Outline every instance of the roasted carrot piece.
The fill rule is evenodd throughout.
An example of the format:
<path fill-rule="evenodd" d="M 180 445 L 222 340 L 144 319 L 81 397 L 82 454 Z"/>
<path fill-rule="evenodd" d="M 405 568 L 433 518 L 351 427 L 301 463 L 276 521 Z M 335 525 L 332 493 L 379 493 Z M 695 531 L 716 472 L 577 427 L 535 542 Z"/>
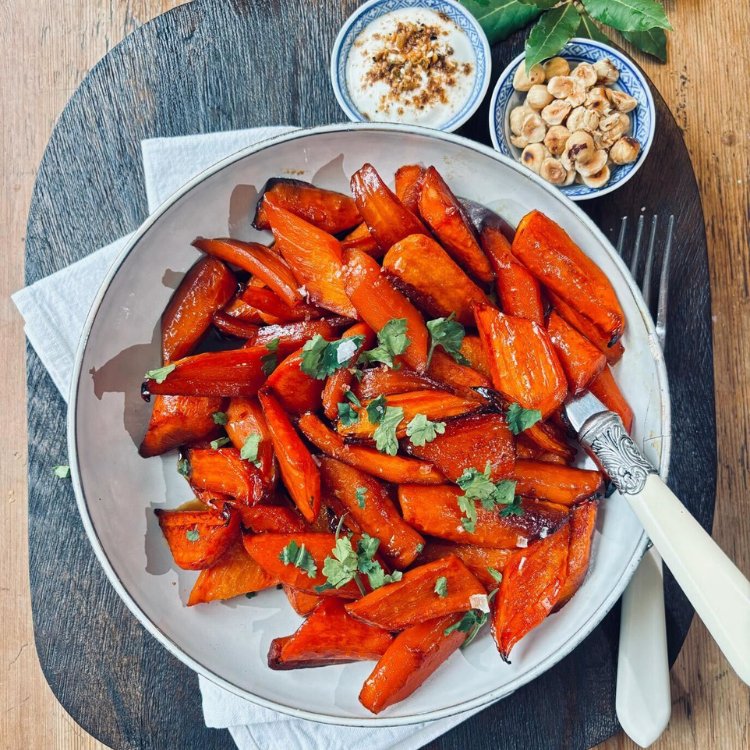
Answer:
<path fill-rule="evenodd" d="M 290 508 L 282 506 L 266 505 L 258 505 L 242 510 L 242 522 L 245 527 L 255 533 L 291 533 L 303 531 L 307 528 L 305 523 L 298 513 Z"/>
<path fill-rule="evenodd" d="M 494 211 L 488 208 L 483 204 L 462 197 L 459 201 L 465 217 L 469 222 L 476 234 L 480 236 L 488 228 L 492 228 L 500 231 L 510 243 L 512 242 L 515 232 L 513 228 L 507 221 Z"/>
<path fill-rule="evenodd" d="M 353 227 L 361 220 L 355 203 L 351 196 L 317 187 L 307 182 L 285 178 L 272 178 L 266 182 L 259 197 L 253 225 L 256 229 L 263 230 L 271 228 L 267 213 L 268 202 L 288 211 L 331 234 L 337 234 Z"/>
<path fill-rule="evenodd" d="M 447 385 L 457 393 L 465 397 L 484 401 L 482 397 L 477 394 L 476 388 L 492 388 L 491 380 L 470 366 L 458 363 L 453 357 L 441 351 L 435 350 L 426 373 L 441 384 Z"/>
<path fill-rule="evenodd" d="M 297 433 L 278 399 L 268 391 L 261 391 L 259 396 L 278 462 L 282 479 L 292 499 L 306 520 L 312 522 L 319 512 L 321 499 L 320 492 L 320 474 L 311 454 Z"/>
<path fill-rule="evenodd" d="M 516 483 L 516 493 L 525 497 L 530 497 L 548 501 L 567 506 L 601 494 L 603 490 L 603 480 L 600 472 L 538 461 L 521 459 L 516 461 L 511 477 Z"/>
<path fill-rule="evenodd" d="M 407 698 L 429 678 L 466 640 L 467 632 L 452 630 L 446 634 L 461 618 L 461 614 L 452 614 L 412 626 L 399 634 L 379 661 L 365 682 L 358 698 L 365 708 L 376 714 L 388 707 Z"/>
<path fill-rule="evenodd" d="M 342 276 L 342 246 L 335 237 L 273 203 L 266 203 L 266 213 L 279 251 L 289 265 L 298 281 L 306 290 L 309 297 L 316 305 L 350 318 L 356 318 L 357 314 L 345 291 Z"/>
<path fill-rule="evenodd" d="M 421 216 L 453 259 L 469 274 L 483 283 L 492 283 L 494 275 L 488 259 L 477 241 L 472 229 L 465 217 L 460 203 L 436 169 L 432 165 L 425 172 L 421 180 L 419 199 L 419 211 Z"/>
<path fill-rule="evenodd" d="M 407 567 L 414 561 L 424 545 L 423 537 L 403 521 L 386 487 L 377 480 L 358 469 L 329 457 L 322 457 L 320 466 L 324 490 L 339 500 L 348 514 L 347 522 L 353 518 L 359 529 L 373 537 L 377 537 L 381 542 L 379 549 L 388 563 L 397 568 Z"/>
<path fill-rule="evenodd" d="M 402 356 L 409 366 L 418 371 L 423 371 L 426 365 L 429 335 L 421 314 L 404 295 L 395 288 L 381 272 L 381 268 L 375 260 L 361 251 L 352 251 L 348 253 L 349 260 L 344 271 L 346 291 L 360 316 L 375 332 L 379 331 L 392 319 L 406 319 L 407 333 L 410 343 Z"/>
<path fill-rule="evenodd" d="M 331 318 L 318 320 L 304 321 L 275 325 L 268 325 L 260 328 L 254 342 L 265 349 L 265 345 L 278 339 L 279 344 L 278 353 L 282 356 L 289 354 L 299 348 L 307 341 L 316 335 L 320 335 L 325 339 L 331 341 L 337 339 L 339 330 L 345 326 L 349 321 L 343 318 Z M 267 349 L 264 354 L 269 354 Z"/>
<path fill-rule="evenodd" d="M 317 319 L 323 317 L 323 311 L 316 307 L 302 302 L 291 307 L 275 293 L 269 289 L 252 285 L 248 285 L 242 293 L 241 298 L 244 302 L 267 316 L 272 316 L 275 322 L 292 322 Z"/>
<path fill-rule="evenodd" d="M 252 343 L 257 333 L 258 329 L 257 325 L 227 314 L 222 311 L 217 311 L 212 318 L 213 325 L 223 334 L 246 340 Z"/>
<path fill-rule="evenodd" d="M 567 509 L 562 506 L 540 501 L 524 499 L 521 504 L 523 514 L 503 517 L 495 510 L 489 511 L 477 504 L 477 521 L 474 533 L 467 531 L 462 524 L 462 512 L 458 505 L 458 497 L 463 494 L 462 490 L 452 485 L 430 486 L 403 484 L 398 488 L 398 496 L 404 521 L 423 534 L 457 542 L 496 548 L 510 548 L 526 544 L 557 529 L 567 518 Z"/>
<path fill-rule="evenodd" d="M 383 252 L 380 247 L 372 236 L 369 227 L 363 222 L 342 239 L 341 245 L 343 250 L 360 250 L 374 257 L 378 258 L 382 256 Z"/>
<path fill-rule="evenodd" d="M 200 573 L 189 596 L 188 606 L 219 600 L 224 600 L 269 588 L 278 582 L 247 554 L 241 542 L 237 539 L 216 564 Z"/>
<path fill-rule="evenodd" d="M 165 510 L 159 509 L 155 511 L 160 527 L 169 546 L 176 565 L 181 568 L 191 570 L 198 570 L 210 567 L 226 552 L 232 542 L 239 537 L 239 516 L 226 507 L 221 510 L 216 509 L 194 510 Z"/>
<path fill-rule="evenodd" d="M 591 384 L 589 390 L 610 410 L 615 412 L 620 416 L 627 431 L 631 432 L 633 421 L 633 412 L 619 388 L 611 370 L 608 366 L 598 376 Z"/>
<path fill-rule="evenodd" d="M 349 614 L 362 621 L 392 631 L 401 630 L 411 625 L 455 612 L 467 611 L 472 608 L 472 597 L 486 593 L 483 586 L 463 563 L 456 556 L 450 555 L 437 561 L 416 567 L 404 574 L 400 581 L 383 586 L 369 593 L 357 601 L 347 604 L 346 609 Z M 437 580 L 445 577 L 447 583 L 445 597 L 435 591 Z"/>
<path fill-rule="evenodd" d="M 463 340 L 459 352 L 468 360 L 469 366 L 487 378 L 491 378 L 491 371 L 487 354 L 479 336 L 470 335 L 466 335 Z"/>
<path fill-rule="evenodd" d="M 404 165 L 397 170 L 395 174 L 395 192 L 397 197 L 406 208 L 416 214 L 418 213 L 420 182 L 425 170 L 421 165 Z"/>
<path fill-rule="evenodd" d="M 590 501 L 572 508 L 569 525 L 570 529 L 570 536 L 567 565 L 567 573 L 561 589 L 556 607 L 558 609 L 568 602 L 580 587 L 584 580 L 588 570 L 594 529 L 596 525 L 598 502 Z"/>
<path fill-rule="evenodd" d="M 284 592 L 288 599 L 290 604 L 296 613 L 304 617 L 310 614 L 323 599 L 322 597 L 292 588 L 286 585 L 283 588 Z"/>
<path fill-rule="evenodd" d="M 218 493 L 232 497 L 237 503 L 250 506 L 259 502 L 264 493 L 263 483 L 258 469 L 248 461 L 241 459 L 239 451 L 233 447 L 223 447 L 218 449 L 193 448 L 186 452 L 189 469 L 188 479 L 191 485 L 201 490 Z"/>
<path fill-rule="evenodd" d="M 567 393 L 567 383 L 564 372 L 558 360 L 546 331 L 539 325 L 523 318 L 506 315 L 488 305 L 475 308 L 475 318 L 482 342 L 488 354 L 494 387 L 511 403 L 517 403 L 527 409 L 539 409 L 544 418 L 561 405 Z"/>
<path fill-rule="evenodd" d="M 604 368 L 607 361 L 605 355 L 587 339 L 553 310 L 549 316 L 547 328 L 551 340 L 566 376 L 570 390 L 574 395 L 585 391 Z"/>
<path fill-rule="evenodd" d="M 498 594 L 494 601 L 495 606 L 492 621 L 492 632 L 502 659 L 506 662 L 514 645 L 530 631 L 541 623 L 557 604 L 567 572 L 568 551 L 570 536 L 569 524 L 567 523 L 556 532 L 525 549 L 516 550 L 506 564 Z"/>
<path fill-rule="evenodd" d="M 211 439 L 219 434 L 219 430 L 212 416 L 215 412 L 221 411 L 224 400 L 219 397 L 204 398 L 189 396 L 157 396 L 154 400 L 152 412 L 148 428 L 139 449 L 140 455 L 145 458 L 162 454 L 185 444 L 200 440 Z"/>
<path fill-rule="evenodd" d="M 187 273 L 173 295 L 162 316 L 162 356 L 165 363 L 183 358 L 191 353 L 195 346 L 209 328 L 214 314 L 230 301 L 237 288 L 237 282 L 233 274 L 221 261 L 214 258 L 201 258 Z"/>
<path fill-rule="evenodd" d="M 142 389 L 145 394 L 153 394 L 197 396 L 253 396 L 264 382 L 266 377 L 262 369 L 262 359 L 268 352 L 262 345 L 242 349 L 212 352 L 189 356 L 171 363 L 160 375 L 165 377 L 145 379 Z"/>
<path fill-rule="evenodd" d="M 298 415 L 308 411 L 314 411 L 321 406 L 321 397 L 324 385 L 323 381 L 314 378 L 301 370 L 302 355 L 302 348 L 284 359 L 276 368 L 268 378 L 267 386 L 272 389 L 284 408 L 289 412 Z"/>
<path fill-rule="evenodd" d="M 250 324 L 263 324 L 264 320 L 258 309 L 250 305 L 242 299 L 241 295 L 237 295 L 222 310 L 223 314 L 236 320 L 240 320 Z"/>
<path fill-rule="evenodd" d="M 271 669 L 292 669 L 324 666 L 355 661 L 378 660 L 385 652 L 394 638 L 386 631 L 361 622 L 348 615 L 341 599 L 327 598 L 321 602 L 293 635 L 272 640 L 268 656 L 268 664 Z"/>
<path fill-rule="evenodd" d="M 493 413 L 470 415 L 456 418 L 446 423 L 444 434 L 439 434 L 431 441 L 419 447 L 408 440 L 404 442 L 405 449 L 412 455 L 432 463 L 449 479 L 455 483 L 466 469 L 479 467 L 481 471 L 489 464 L 491 480 L 495 482 L 512 474 L 515 461 L 514 438 L 503 415 Z"/>
<path fill-rule="evenodd" d="M 358 210 L 369 228 L 371 235 L 384 253 L 395 243 L 411 234 L 427 234 L 427 230 L 417 216 L 402 204 L 396 195 L 388 188 L 372 165 L 366 162 L 351 178 L 350 185 Z"/>
<path fill-rule="evenodd" d="M 547 452 L 523 435 L 519 435 L 516 442 L 516 459 L 526 459 L 539 461 L 543 461 L 560 465 L 569 465 L 569 459 L 557 453 Z"/>
<path fill-rule="evenodd" d="M 261 565 L 266 572 L 284 584 L 309 593 L 351 599 L 359 597 L 360 593 L 355 583 L 351 581 L 338 589 L 322 589 L 318 592 L 315 587 L 322 587 L 328 582 L 322 571 L 325 559 L 330 556 L 335 546 L 336 540 L 334 533 L 299 532 L 286 534 L 270 533 L 243 536 L 243 541 L 248 554 Z M 315 575 L 309 576 L 308 571 L 282 561 L 281 556 L 282 552 L 293 541 L 300 549 L 303 545 L 315 563 Z"/>
<path fill-rule="evenodd" d="M 235 448 L 241 451 L 251 434 L 260 436 L 255 464 L 259 472 L 265 488 L 268 493 L 275 486 L 277 477 L 273 446 L 264 415 L 257 398 L 235 398 L 230 401 L 226 411 L 227 421 L 225 429 Z"/>
<path fill-rule="evenodd" d="M 488 257 L 495 274 L 496 291 L 503 311 L 507 314 L 528 319 L 540 325 L 544 325 L 544 313 L 539 282 L 513 256 L 510 243 L 501 230 L 497 226 L 487 225 L 482 231 L 480 238 L 481 245 Z"/>
<path fill-rule="evenodd" d="M 309 413 L 302 416 L 299 421 L 299 426 L 304 435 L 321 451 L 334 458 L 380 479 L 394 483 L 403 482 L 418 484 L 442 484 L 446 479 L 430 464 L 423 461 L 398 456 L 389 456 L 371 448 L 346 444 L 338 434 L 327 428 L 319 418 L 313 414 Z"/>
<path fill-rule="evenodd" d="M 491 568 L 495 573 L 502 573 L 506 563 L 514 549 L 498 549 L 469 544 L 459 544 L 432 539 L 427 542 L 424 551 L 420 554 L 419 562 L 424 563 L 443 558 L 451 554 L 459 558 L 472 572 L 488 591 L 498 588 L 498 578 L 490 572 Z"/>
<path fill-rule="evenodd" d="M 303 301 L 302 295 L 298 290 L 299 285 L 285 260 L 277 253 L 265 246 L 258 243 L 249 243 L 227 238 L 207 239 L 198 237 L 192 244 L 199 250 L 251 273 L 262 281 L 289 305 L 292 306 Z"/>
<path fill-rule="evenodd" d="M 602 338 L 611 346 L 619 339 L 625 329 L 625 317 L 611 283 L 604 272 L 576 245 L 562 228 L 544 214 L 535 210 L 526 215 L 518 225 L 512 246 L 512 252 L 538 280 L 573 307 L 594 325 Z"/>
<path fill-rule="evenodd" d="M 526 441 L 535 446 L 540 451 L 557 455 L 566 463 L 572 461 L 576 453 L 576 449 L 568 443 L 565 433 L 561 429 L 548 420 L 547 422 L 538 422 L 527 429 L 519 437 L 519 441 Z"/>
<path fill-rule="evenodd" d="M 375 398 L 381 395 L 385 396 L 402 393 L 423 390 L 443 390 L 443 386 L 425 375 L 419 374 L 405 367 L 396 370 L 385 366 L 371 368 L 364 371 L 360 380 L 353 384 L 352 389 L 359 399 L 368 400 Z"/>

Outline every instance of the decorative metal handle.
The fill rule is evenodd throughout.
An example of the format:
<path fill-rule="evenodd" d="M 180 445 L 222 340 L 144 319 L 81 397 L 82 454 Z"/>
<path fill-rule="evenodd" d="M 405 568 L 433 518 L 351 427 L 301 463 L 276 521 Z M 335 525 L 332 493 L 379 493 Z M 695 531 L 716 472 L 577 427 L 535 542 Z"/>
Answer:
<path fill-rule="evenodd" d="M 579 440 L 586 450 L 595 455 L 602 467 L 620 492 L 633 495 L 640 493 L 643 489 L 649 474 L 656 473 L 654 469 L 643 456 L 635 443 L 627 433 L 619 416 L 612 412 L 604 412 L 591 416 L 582 427 L 579 433 Z"/>

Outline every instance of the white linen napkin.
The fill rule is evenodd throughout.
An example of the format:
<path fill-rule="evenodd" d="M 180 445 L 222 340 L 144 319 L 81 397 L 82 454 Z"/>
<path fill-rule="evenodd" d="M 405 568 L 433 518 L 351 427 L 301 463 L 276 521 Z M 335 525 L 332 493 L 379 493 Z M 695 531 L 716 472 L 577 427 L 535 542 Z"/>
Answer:
<path fill-rule="evenodd" d="M 199 677 L 205 723 L 210 728 L 228 728 L 240 750 L 350 750 L 354 747 L 366 747 L 370 750 L 416 750 L 476 713 L 477 709 L 440 720 L 412 725 L 386 728 L 341 727 L 292 718 L 249 702 Z M 67 399 L 77 346 L 90 308 L 108 269 L 132 236 L 126 235 L 69 266 L 15 293 L 12 298 L 24 318 L 26 335 L 63 397 Z M 280 126 L 182 137 L 150 139 L 142 142 L 142 150 L 146 193 L 150 212 L 154 210 L 192 177 L 223 158 L 247 146 L 294 129 Z"/>

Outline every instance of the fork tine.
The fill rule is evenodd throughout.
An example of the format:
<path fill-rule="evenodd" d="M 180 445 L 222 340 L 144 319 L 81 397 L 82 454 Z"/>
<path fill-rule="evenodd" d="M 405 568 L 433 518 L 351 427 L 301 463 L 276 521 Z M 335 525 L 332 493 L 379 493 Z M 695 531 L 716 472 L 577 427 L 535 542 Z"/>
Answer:
<path fill-rule="evenodd" d="M 654 258 L 656 238 L 656 232 L 658 219 L 658 215 L 654 215 L 652 219 L 651 229 L 644 272 L 643 281 L 641 287 L 645 304 L 650 311 L 651 303 L 651 282 L 652 268 L 654 264 Z"/>
<path fill-rule="evenodd" d="M 636 279 L 636 275 L 638 268 L 643 230 L 645 220 L 643 214 L 640 214 L 638 221 L 636 235 L 633 252 L 630 263 L 630 272 L 634 279 Z"/>
<path fill-rule="evenodd" d="M 622 257 L 623 255 L 624 243 L 625 237 L 628 221 L 628 217 L 624 216 L 621 221 L 621 225 L 618 237 L 616 248 L 618 254 Z"/>
<path fill-rule="evenodd" d="M 660 276 L 657 309 L 656 332 L 659 343 L 662 349 L 664 348 L 667 328 L 667 315 L 668 293 L 670 262 L 675 218 L 672 214 L 669 220 Z"/>

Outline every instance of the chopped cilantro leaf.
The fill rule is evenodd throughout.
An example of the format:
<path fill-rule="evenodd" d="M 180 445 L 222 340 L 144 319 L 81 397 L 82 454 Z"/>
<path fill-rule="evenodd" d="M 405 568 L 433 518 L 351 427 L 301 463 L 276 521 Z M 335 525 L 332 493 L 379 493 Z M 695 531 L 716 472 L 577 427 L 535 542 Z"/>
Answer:
<path fill-rule="evenodd" d="M 177 469 L 179 474 L 186 477 L 190 477 L 191 469 L 190 464 L 187 458 L 178 458 Z"/>
<path fill-rule="evenodd" d="M 222 437 L 217 439 L 210 442 L 210 445 L 212 449 L 216 450 L 227 445 L 232 441 L 227 437 Z"/>
<path fill-rule="evenodd" d="M 458 486 L 464 490 L 464 495 L 457 497 L 458 504 L 465 517 L 462 521 L 464 528 L 472 533 L 475 529 L 477 518 L 475 500 L 479 501 L 485 510 L 492 510 L 499 505 L 505 509 L 514 505 L 515 481 L 503 479 L 496 483 L 491 482 L 491 468 L 488 462 L 483 473 L 474 468 L 466 468 L 457 481 Z M 501 515 L 511 515 L 508 512 L 504 514 L 501 510 Z M 510 513 L 519 514 L 517 510 Z M 520 508 L 520 513 L 524 512 Z"/>
<path fill-rule="evenodd" d="M 367 490 L 365 487 L 360 486 L 356 488 L 355 493 L 356 500 L 359 508 L 364 509 L 365 505 Z"/>
<path fill-rule="evenodd" d="M 164 382 L 169 374 L 177 367 L 174 363 L 163 367 L 147 371 L 145 377 L 145 378 L 154 380 L 158 385 Z"/>
<path fill-rule="evenodd" d="M 357 555 L 352 547 L 349 537 L 341 537 L 336 540 L 335 546 L 332 551 L 332 556 L 326 557 L 322 571 L 326 577 L 329 584 L 334 588 L 341 588 L 352 580 L 356 574 L 358 565 Z"/>
<path fill-rule="evenodd" d="M 371 589 L 378 588 L 382 585 L 400 580 L 402 575 L 399 571 L 395 571 L 391 574 L 386 574 L 379 562 L 374 557 L 380 544 L 379 540 L 364 533 L 358 542 L 356 552 L 349 537 L 337 538 L 335 546 L 331 555 L 324 560 L 323 573 L 327 579 L 327 584 L 315 589 L 321 591 L 332 588 L 340 588 L 353 580 L 364 591 L 357 573 L 367 575 Z"/>
<path fill-rule="evenodd" d="M 269 376 L 274 371 L 278 364 L 278 357 L 276 353 L 271 352 L 271 353 L 261 356 L 261 369 L 264 375 Z"/>
<path fill-rule="evenodd" d="M 465 335 L 465 329 L 460 323 L 454 320 L 455 314 L 451 313 L 447 318 L 443 317 L 434 319 L 426 323 L 431 339 L 427 362 L 429 366 L 436 346 L 440 346 L 460 364 L 468 365 L 468 361 L 459 351 Z"/>
<path fill-rule="evenodd" d="M 344 426 L 351 426 L 359 421 L 359 415 L 352 407 L 349 403 L 341 402 L 337 405 L 339 419 Z"/>
<path fill-rule="evenodd" d="M 417 413 L 408 424 L 406 429 L 406 433 L 413 445 L 421 447 L 435 439 L 437 435 L 445 433 L 445 422 L 434 422 L 428 419 L 424 414 Z"/>
<path fill-rule="evenodd" d="M 282 549 L 279 558 L 285 565 L 292 565 L 304 571 L 309 578 L 315 578 L 317 574 L 317 568 L 314 559 L 306 549 L 304 544 L 300 545 L 292 539 L 287 546 Z"/>
<path fill-rule="evenodd" d="M 276 337 L 266 342 L 265 347 L 269 352 L 277 352 L 280 344 L 280 338 Z"/>
<path fill-rule="evenodd" d="M 455 631 L 464 632 L 468 635 L 461 647 L 467 646 L 475 637 L 483 625 L 487 622 L 488 618 L 487 614 L 476 609 L 472 609 L 465 613 L 461 619 L 453 625 L 445 629 L 444 635 L 449 635 Z"/>
<path fill-rule="evenodd" d="M 194 542 L 199 541 L 200 535 L 197 529 L 188 529 L 186 532 L 186 537 L 190 542 Z"/>
<path fill-rule="evenodd" d="M 227 424 L 228 418 L 226 413 L 219 411 L 212 413 L 212 419 L 215 424 L 223 426 Z"/>
<path fill-rule="evenodd" d="M 362 335 L 357 335 L 330 342 L 324 339 L 320 334 L 316 334 L 313 338 L 306 342 L 303 348 L 301 367 L 303 372 L 317 379 L 323 379 L 338 370 L 348 367 L 352 359 L 366 338 Z"/>
<path fill-rule="evenodd" d="M 371 424 L 376 424 L 380 423 L 385 413 L 386 407 L 386 401 L 384 396 L 380 395 L 369 403 L 366 409 L 367 416 Z"/>
<path fill-rule="evenodd" d="M 377 450 L 392 456 L 396 455 L 398 451 L 397 429 L 403 418 L 404 412 L 403 408 L 399 407 L 386 407 L 385 412 L 373 435 Z"/>
<path fill-rule="evenodd" d="M 350 390 L 346 390 L 345 395 L 346 399 L 355 406 L 360 407 L 362 405 L 358 397 Z"/>
<path fill-rule="evenodd" d="M 245 460 L 255 463 L 258 461 L 258 451 L 261 440 L 261 435 L 258 433 L 251 433 L 246 439 L 240 451 L 240 457 Z"/>
<path fill-rule="evenodd" d="M 492 567 L 487 567 L 488 572 L 497 583 L 501 583 L 503 577 L 501 572 Z"/>
<path fill-rule="evenodd" d="M 506 414 L 508 425 L 515 436 L 529 428 L 541 420 L 542 415 L 540 410 L 526 409 L 515 403 L 511 403 L 507 409 Z"/>
<path fill-rule="evenodd" d="M 408 321 L 404 318 L 395 318 L 388 321 L 377 334 L 378 346 L 371 350 L 362 353 L 359 359 L 361 363 L 381 362 L 389 367 L 394 368 L 394 357 L 403 353 L 411 342 L 406 334 Z"/>
<path fill-rule="evenodd" d="M 524 509 L 521 504 L 522 498 L 519 496 L 515 496 L 513 501 L 503 507 L 500 511 L 500 517 L 507 517 L 515 515 L 520 516 L 524 514 Z"/>
<path fill-rule="evenodd" d="M 55 476 L 62 479 L 70 477 L 70 469 L 69 465 L 55 465 L 52 470 Z"/>
<path fill-rule="evenodd" d="M 441 576 L 436 580 L 434 588 L 434 592 L 441 598 L 447 597 L 448 593 L 448 582 L 447 577 Z"/>

